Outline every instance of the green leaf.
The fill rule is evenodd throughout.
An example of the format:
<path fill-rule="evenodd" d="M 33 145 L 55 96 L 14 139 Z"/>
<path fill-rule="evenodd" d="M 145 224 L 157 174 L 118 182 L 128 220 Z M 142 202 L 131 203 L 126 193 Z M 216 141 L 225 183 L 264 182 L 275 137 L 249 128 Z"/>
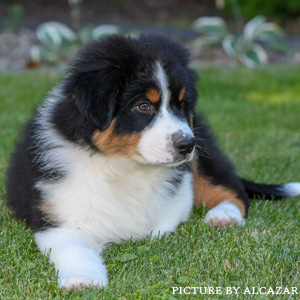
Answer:
<path fill-rule="evenodd" d="M 281 40 L 275 39 L 273 40 L 272 40 L 267 43 L 267 47 L 274 50 L 288 53 L 292 53 L 298 50 L 294 47 Z"/>
<path fill-rule="evenodd" d="M 51 27 L 47 28 L 43 29 L 45 30 L 40 30 L 40 28 L 38 28 L 37 35 L 38 38 L 45 46 L 57 48 L 62 44 L 62 39 L 58 32 L 55 28 Z"/>
<path fill-rule="evenodd" d="M 257 44 L 253 44 L 251 49 L 250 47 L 241 57 L 241 61 L 246 67 L 250 68 L 254 68 L 259 66 L 264 65 L 267 63 L 267 56 L 266 52 L 261 46 Z"/>
<path fill-rule="evenodd" d="M 127 253 L 120 257 L 117 257 L 117 261 L 118 260 L 122 262 L 126 262 L 131 260 L 135 260 L 137 257 L 138 256 L 132 253 Z"/>
<path fill-rule="evenodd" d="M 109 264 L 108 263 L 107 268 L 109 271 L 116 267 L 116 264 Z"/>
<path fill-rule="evenodd" d="M 260 26 L 265 22 L 265 17 L 261 16 L 257 16 L 249 21 L 245 26 L 243 32 L 243 36 L 244 40 L 248 42 L 254 40 L 256 36 Z"/>
<path fill-rule="evenodd" d="M 222 18 L 218 17 L 200 17 L 193 22 L 192 27 L 194 30 L 200 33 L 214 33 L 212 32 L 218 33 L 223 36 L 228 30 L 227 26 L 225 22 Z"/>
<path fill-rule="evenodd" d="M 115 25 L 108 24 L 105 24 L 98 26 L 93 29 L 91 33 L 91 35 L 92 39 L 96 40 L 103 36 L 107 35 L 116 34 L 120 33 L 120 27 Z"/>
<path fill-rule="evenodd" d="M 78 37 L 81 43 L 84 44 L 91 40 L 92 40 L 92 32 L 94 29 L 95 28 L 91 26 L 88 26 L 84 27 L 80 29 L 79 29 L 78 33 Z"/>
<path fill-rule="evenodd" d="M 213 34 L 208 34 L 210 35 L 204 35 L 195 39 L 194 44 L 197 47 L 202 47 L 206 46 L 219 44 L 221 43 L 223 38 L 221 36 Z"/>
<path fill-rule="evenodd" d="M 278 25 L 274 23 L 268 22 L 267 23 L 261 24 L 257 31 L 255 39 L 256 38 L 265 41 L 276 38 L 277 37 L 281 37 L 285 34 L 282 28 Z"/>
<path fill-rule="evenodd" d="M 75 41 L 77 38 L 76 33 L 70 28 L 64 24 L 59 22 L 51 22 L 51 25 L 56 27 L 56 28 L 63 39 L 68 41 L 71 42 Z"/>
<path fill-rule="evenodd" d="M 235 36 L 231 35 L 226 35 L 223 40 L 222 42 L 222 46 L 227 55 L 232 58 L 236 58 L 237 56 L 237 38 Z"/>
<path fill-rule="evenodd" d="M 54 22 L 49 22 L 43 23 L 39 25 L 36 31 L 37 37 L 39 39 L 41 43 L 47 47 L 56 48 L 60 47 L 64 41 L 72 42 L 76 40 L 76 35 L 70 28 L 63 24 L 59 22 L 56 22 L 52 21 Z"/>

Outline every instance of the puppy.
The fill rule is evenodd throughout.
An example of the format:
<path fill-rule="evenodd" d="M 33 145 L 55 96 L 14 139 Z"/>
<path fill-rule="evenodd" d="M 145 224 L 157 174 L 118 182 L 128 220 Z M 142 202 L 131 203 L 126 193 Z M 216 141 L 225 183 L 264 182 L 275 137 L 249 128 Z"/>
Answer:
<path fill-rule="evenodd" d="M 159 36 L 142 35 L 137 38 L 117 36 L 111 36 L 88 44 L 79 52 L 61 84 L 48 95 L 28 125 L 12 159 L 8 174 L 7 196 L 9 206 L 34 229 L 35 240 L 40 251 L 47 253 L 59 272 L 59 286 L 69 289 L 91 287 L 102 287 L 108 284 L 107 272 L 100 254 L 104 245 L 111 242 L 118 243 L 127 239 L 140 240 L 150 235 L 155 237 L 175 231 L 178 225 L 188 219 L 193 203 L 211 208 L 206 215 L 204 221 L 213 225 L 244 224 L 249 205 L 248 197 L 264 195 L 265 199 L 288 197 L 300 194 L 300 182 L 283 185 L 265 185 L 252 183 L 239 178 L 228 161 L 217 147 L 208 127 L 194 110 L 197 97 L 195 72 L 188 67 L 189 60 L 187 51 L 177 44 Z M 205 149 L 205 155 L 201 156 L 201 149 Z"/>

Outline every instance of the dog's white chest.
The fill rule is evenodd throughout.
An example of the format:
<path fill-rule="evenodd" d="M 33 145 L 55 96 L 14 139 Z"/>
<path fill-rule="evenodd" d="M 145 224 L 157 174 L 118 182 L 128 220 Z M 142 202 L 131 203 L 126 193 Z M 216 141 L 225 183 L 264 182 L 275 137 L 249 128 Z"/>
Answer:
<path fill-rule="evenodd" d="M 40 182 L 39 187 L 44 193 L 46 201 L 50 205 L 52 214 L 66 227 L 77 231 L 96 247 L 108 242 L 119 242 L 127 238 L 139 239 L 146 238 L 150 233 L 157 234 L 175 230 L 179 224 L 187 219 L 192 206 L 193 199 L 192 184 L 192 175 L 188 173 L 182 174 L 181 185 L 175 186 L 172 182 L 172 172 L 177 172 L 169 168 L 145 166 L 127 160 L 114 158 L 112 162 L 100 156 L 96 157 L 86 157 L 81 153 L 80 157 L 71 157 L 72 161 L 76 161 L 68 171 L 68 176 L 63 180 L 57 183 L 50 183 Z"/>

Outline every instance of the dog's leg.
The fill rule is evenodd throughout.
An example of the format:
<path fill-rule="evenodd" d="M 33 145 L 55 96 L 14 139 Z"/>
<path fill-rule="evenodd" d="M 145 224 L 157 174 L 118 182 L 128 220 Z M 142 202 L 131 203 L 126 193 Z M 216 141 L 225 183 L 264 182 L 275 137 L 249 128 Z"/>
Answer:
<path fill-rule="evenodd" d="M 193 185 L 193 175 L 189 172 L 181 174 L 181 183 L 177 187 L 176 192 L 169 201 L 162 201 L 160 208 L 164 212 L 160 221 L 156 222 L 156 226 L 152 232 L 151 238 L 160 238 L 164 235 L 168 236 L 170 233 L 175 232 L 179 224 L 186 221 L 189 217 L 193 206 L 193 193 L 192 189 Z"/>
<path fill-rule="evenodd" d="M 205 222 L 215 226 L 242 225 L 245 223 L 246 205 L 242 199 L 238 197 L 237 192 L 226 187 L 221 185 L 215 185 L 203 176 L 196 174 L 194 176 L 194 202 L 196 206 L 203 205 L 210 209 L 207 213 L 204 219 Z"/>
<path fill-rule="evenodd" d="M 68 289 L 84 289 L 88 287 L 100 288 L 108 284 L 107 272 L 102 260 L 102 259 L 95 250 L 90 247 L 76 232 L 61 228 L 53 228 L 40 231 L 35 233 L 35 240 L 38 247 L 42 252 L 49 255 L 50 261 L 54 263 L 56 268 L 58 271 L 58 282 L 59 286 Z"/>
<path fill-rule="evenodd" d="M 249 205 L 247 195 L 243 185 L 238 177 L 237 177 L 231 164 L 218 148 L 215 143 L 213 137 L 209 131 L 208 127 L 202 123 L 201 119 L 197 119 L 195 132 L 197 145 L 197 155 L 193 162 L 194 188 L 194 203 L 196 206 L 203 205 L 210 209 L 206 215 L 204 221 L 213 225 L 225 226 L 232 225 L 241 225 L 245 223 L 245 219 Z"/>

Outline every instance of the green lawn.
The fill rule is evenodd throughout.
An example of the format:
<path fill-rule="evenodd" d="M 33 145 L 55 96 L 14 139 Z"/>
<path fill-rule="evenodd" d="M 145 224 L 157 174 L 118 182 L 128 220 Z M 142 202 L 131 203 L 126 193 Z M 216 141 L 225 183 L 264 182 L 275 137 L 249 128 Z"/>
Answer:
<path fill-rule="evenodd" d="M 23 222 L 14 220 L 5 205 L 5 172 L 10 154 L 21 127 L 29 117 L 32 111 L 48 90 L 58 82 L 59 76 L 53 73 L 31 72 L 33 73 L 0 74 L 0 200 L 0 299 L 144 299 L 172 299 L 176 298 L 189 299 L 192 295 L 172 295 L 172 286 L 185 286 L 240 287 L 241 291 L 248 287 L 297 287 L 300 294 L 300 216 L 299 212 L 300 198 L 278 202 L 252 201 L 247 225 L 241 228 L 232 227 L 224 229 L 217 229 L 203 224 L 204 209 L 196 209 L 189 220 L 167 239 L 137 242 L 130 241 L 119 245 L 111 245 L 103 252 L 109 272 L 110 284 L 105 290 L 68 292 L 59 289 L 56 284 L 56 274 L 53 266 L 38 252 L 34 243 L 32 231 L 25 226 Z M 199 85 L 200 98 L 198 109 L 204 112 L 220 140 L 222 147 L 235 163 L 239 174 L 249 179 L 269 183 L 275 183 L 300 180 L 300 67 L 289 67 L 285 66 L 256 70 L 217 68 L 200 69 L 201 79 Z M 222 295 L 202 295 L 200 299 L 275 299 L 272 295 L 268 297 L 249 294 L 229 297 L 224 290 Z M 299 299 L 300 295 L 296 295 L 277 296 L 277 299 Z"/>

